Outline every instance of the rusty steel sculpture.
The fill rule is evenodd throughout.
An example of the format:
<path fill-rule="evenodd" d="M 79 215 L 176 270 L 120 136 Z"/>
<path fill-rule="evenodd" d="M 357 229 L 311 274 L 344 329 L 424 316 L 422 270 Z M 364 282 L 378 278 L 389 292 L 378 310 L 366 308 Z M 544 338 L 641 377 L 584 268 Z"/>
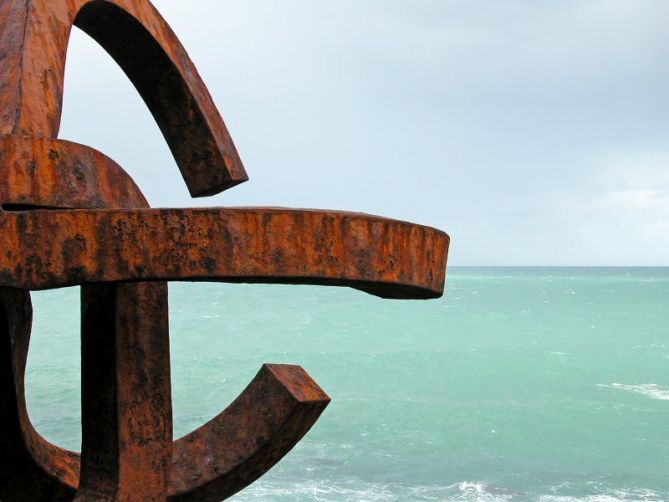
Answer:
<path fill-rule="evenodd" d="M 222 413 L 187 436 L 173 442 L 169 352 L 167 281 L 206 281 L 347 286 L 384 298 L 432 298 L 442 295 L 449 239 L 445 233 L 427 227 L 365 215 L 342 212 L 269 208 L 151 209 L 131 178 L 114 161 L 90 147 L 57 139 L 61 113 L 65 62 L 70 32 L 75 25 L 95 39 L 117 62 L 141 94 L 168 143 L 192 197 L 213 195 L 248 179 L 225 126 L 193 64 L 173 32 L 148 0 L 0 0 L 0 288 L 0 501 L 92 500 L 145 501 L 221 500 L 237 492 L 264 474 L 304 436 L 330 400 L 300 366 L 264 365 L 245 391 Z M 82 387 L 82 451 L 80 455 L 49 443 L 35 431 L 26 413 L 24 377 L 32 317 L 29 291 L 81 285 Z"/>

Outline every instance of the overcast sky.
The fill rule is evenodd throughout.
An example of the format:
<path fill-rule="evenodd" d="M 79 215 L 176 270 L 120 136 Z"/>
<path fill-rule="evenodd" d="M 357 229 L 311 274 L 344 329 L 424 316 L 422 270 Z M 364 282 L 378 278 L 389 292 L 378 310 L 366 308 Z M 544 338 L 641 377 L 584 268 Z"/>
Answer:
<path fill-rule="evenodd" d="M 153 206 L 234 205 L 273 205 L 341 209 L 378 214 L 435 226 L 451 234 L 451 265 L 669 265 L 669 2 L 663 0 L 154 0 L 197 66 L 225 120 L 251 178 L 249 182 L 209 199 L 191 200 L 165 142 L 139 96 L 110 58 L 88 37 L 75 29 L 67 59 L 65 102 L 61 137 L 94 146 L 116 160 L 135 178 Z"/>

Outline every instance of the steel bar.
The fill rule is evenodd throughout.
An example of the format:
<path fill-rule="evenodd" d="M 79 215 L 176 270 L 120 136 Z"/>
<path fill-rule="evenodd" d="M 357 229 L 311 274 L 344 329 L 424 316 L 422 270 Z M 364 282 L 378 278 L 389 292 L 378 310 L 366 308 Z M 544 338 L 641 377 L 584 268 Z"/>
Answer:
<path fill-rule="evenodd" d="M 88 283 L 139 280 L 199 280 L 229 282 L 276 282 L 302 284 L 347 285 L 387 298 L 430 298 L 442 295 L 448 238 L 443 232 L 426 227 L 361 214 L 269 208 L 210 208 L 206 209 L 85 210 L 0 212 L 0 236 L 4 244 L 0 257 L 0 286 L 37 290 Z"/>

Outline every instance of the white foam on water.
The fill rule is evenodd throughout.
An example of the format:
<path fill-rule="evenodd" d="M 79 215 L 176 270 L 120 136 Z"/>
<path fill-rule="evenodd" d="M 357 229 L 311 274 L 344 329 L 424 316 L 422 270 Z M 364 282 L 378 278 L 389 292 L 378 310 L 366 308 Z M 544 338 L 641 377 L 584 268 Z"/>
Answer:
<path fill-rule="evenodd" d="M 287 500 L 309 500 L 320 501 L 343 500 L 378 501 L 396 501 L 392 492 L 384 484 L 366 484 L 341 482 L 307 481 L 291 485 L 287 485 L 271 482 L 260 482 L 253 485 L 234 497 L 234 501 L 255 500 L 271 500 L 283 498 Z"/>
<path fill-rule="evenodd" d="M 359 481 L 338 482 L 317 481 L 313 480 L 291 485 L 273 482 L 259 482 L 245 490 L 232 499 L 237 502 L 261 500 L 311 500 L 324 502 L 339 501 L 364 502 L 386 501 L 391 502 L 419 501 L 450 502 L 508 502 L 512 500 L 512 496 L 502 489 L 497 490 L 482 482 L 473 482 L 465 481 L 449 485 L 424 485 L 410 486 L 398 483 L 363 483 Z"/>
<path fill-rule="evenodd" d="M 622 390 L 634 392 L 651 398 L 657 400 L 669 401 L 669 389 L 660 388 L 657 384 L 648 384 L 630 385 L 618 383 L 613 383 L 608 385 L 602 384 L 597 384 L 598 387 Z"/>
<path fill-rule="evenodd" d="M 373 483 L 356 480 L 338 481 L 321 479 L 292 483 L 285 481 L 261 481 L 253 485 L 232 498 L 234 502 L 283 500 L 304 502 L 308 501 L 327 502 L 339 501 L 352 502 L 530 502 L 667 502 L 669 493 L 661 494 L 649 489 L 602 489 L 602 493 L 584 496 L 558 495 L 564 490 L 563 486 L 553 487 L 551 495 L 543 495 L 517 492 L 478 481 L 464 481 L 449 485 L 409 485 L 401 483 Z M 569 491 L 573 491 L 575 487 L 571 486 Z"/>
<path fill-rule="evenodd" d="M 447 488 L 451 489 L 455 487 L 459 490 L 461 496 L 449 500 L 465 501 L 488 502 L 499 502 L 511 500 L 511 496 L 507 494 L 494 493 L 495 490 L 490 488 L 486 483 L 480 482 L 471 482 L 465 481 L 455 485 L 451 485 Z"/>
<path fill-rule="evenodd" d="M 609 493 L 584 497 L 549 495 L 540 497 L 538 502 L 666 502 L 666 497 L 651 490 L 639 489 L 641 490 L 614 490 Z"/>

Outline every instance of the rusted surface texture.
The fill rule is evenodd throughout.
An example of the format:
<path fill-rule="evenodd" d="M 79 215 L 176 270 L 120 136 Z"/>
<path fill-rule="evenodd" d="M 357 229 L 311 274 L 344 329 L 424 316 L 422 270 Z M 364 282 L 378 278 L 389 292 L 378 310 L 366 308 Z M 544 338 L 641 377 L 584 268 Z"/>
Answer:
<path fill-rule="evenodd" d="M 0 137 L 0 203 L 5 210 L 40 208 L 137 208 L 148 207 L 146 200 L 134 182 L 121 167 L 112 160 L 92 148 L 61 140 L 28 138 L 13 136 Z"/>
<path fill-rule="evenodd" d="M 102 45 L 129 77 L 153 114 L 171 150 L 192 195 L 203 196 L 220 192 L 248 179 L 237 152 L 224 123 L 196 69 L 175 35 L 150 2 L 143 0 L 3 0 L 0 10 L 0 48 L 4 57 L 0 57 L 0 72 L 3 76 L 3 84 L 0 88 L 0 135 L 16 134 L 33 137 L 57 138 L 61 113 L 66 55 L 71 27 L 75 24 Z"/>
<path fill-rule="evenodd" d="M 174 447 L 173 478 L 169 501 L 203 500 L 215 501 L 233 494 L 254 481 L 279 460 L 298 442 L 327 406 L 329 398 L 299 366 L 265 365 L 244 392 L 226 410 L 199 429 L 176 442 Z M 220 476 L 218 472 L 225 472 L 226 476 Z M 208 459 L 207 463 L 200 462 L 204 458 Z"/>
<path fill-rule="evenodd" d="M 88 285 L 82 288 L 82 353 L 86 356 L 82 361 L 82 455 L 80 485 L 76 500 L 126 500 L 159 501 L 164 499 L 170 477 L 170 463 L 172 452 L 172 411 L 171 404 L 167 294 L 167 284 L 122 283 Z"/>
<path fill-rule="evenodd" d="M 0 208 L 0 425 L 0 501 L 217 501 L 236 493 L 263 475 L 305 435 L 329 403 L 329 398 L 300 366 L 265 365 L 247 388 L 224 412 L 186 436 L 173 442 L 171 400 L 167 281 L 188 280 L 349 286 L 385 298 L 432 298 L 442 295 L 449 239 L 445 233 L 428 227 L 366 215 L 329 211 L 265 208 L 150 209 L 142 193 L 125 171 L 107 156 L 89 147 L 57 139 L 62 103 L 64 65 L 70 31 L 75 24 L 97 40 L 120 65 L 143 97 L 167 140 L 192 196 L 215 194 L 247 179 L 231 138 L 207 90 L 175 35 L 148 0 L 0 0 Z M 54 288 L 81 284 L 82 348 L 82 455 L 51 445 L 34 430 L 26 412 L 24 378 L 32 319 L 29 290 Z"/>
<path fill-rule="evenodd" d="M 86 283 L 137 280 L 215 280 L 233 282 L 279 282 L 348 285 L 370 290 L 383 297 L 418 298 L 439 296 L 443 289 L 443 270 L 446 258 L 447 236 L 430 228 L 389 220 L 348 213 L 275 209 L 161 209 L 163 210 L 33 211 L 0 214 L 0 234 L 7 236 L 0 257 L 0 285 L 28 289 L 40 289 Z"/>

